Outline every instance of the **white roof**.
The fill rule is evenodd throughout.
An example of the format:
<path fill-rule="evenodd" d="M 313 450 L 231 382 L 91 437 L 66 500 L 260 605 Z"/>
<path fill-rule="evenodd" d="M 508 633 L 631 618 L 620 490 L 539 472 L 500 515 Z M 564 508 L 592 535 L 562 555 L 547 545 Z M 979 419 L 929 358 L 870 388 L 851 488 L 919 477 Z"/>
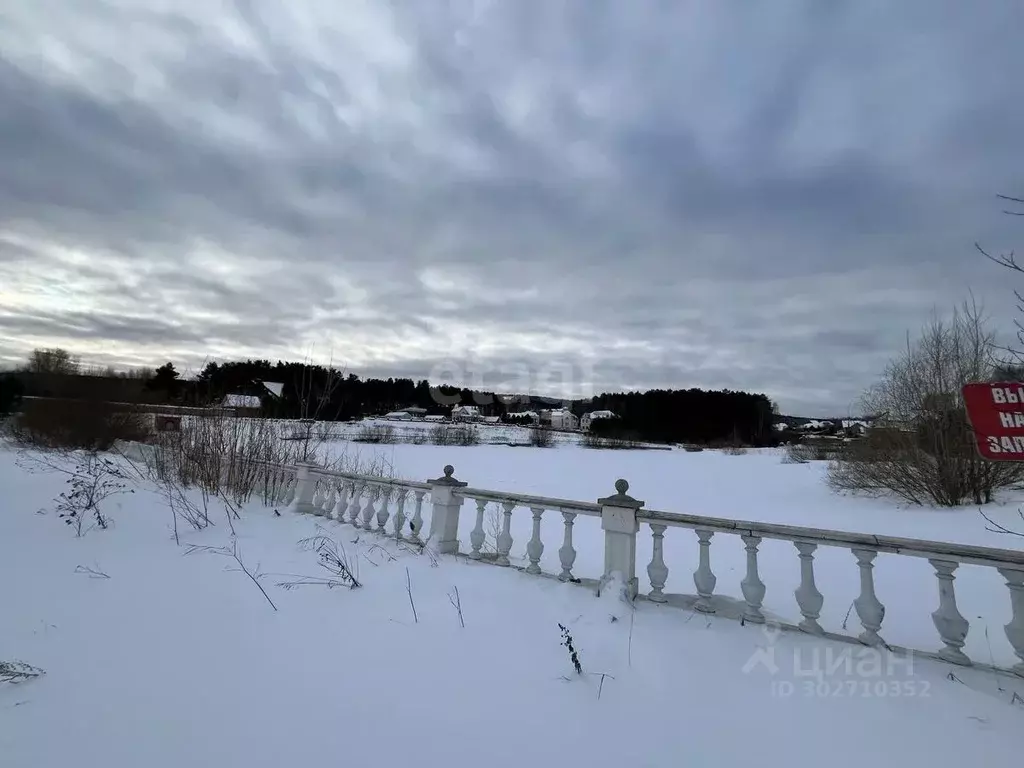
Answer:
<path fill-rule="evenodd" d="M 455 405 L 452 412 L 456 411 L 470 413 L 475 413 L 479 412 L 479 407 L 474 405 Z"/>
<path fill-rule="evenodd" d="M 278 398 L 282 397 L 284 384 L 280 382 L 271 382 L 263 381 L 262 384 L 271 394 Z"/>
<path fill-rule="evenodd" d="M 229 394 L 225 397 L 223 405 L 227 407 L 244 408 L 260 408 L 262 404 L 259 397 L 236 394 Z"/>
<path fill-rule="evenodd" d="M 598 410 L 596 411 L 590 412 L 586 415 L 590 417 L 591 419 L 596 418 L 612 418 L 616 416 L 612 411 L 608 410 Z"/>

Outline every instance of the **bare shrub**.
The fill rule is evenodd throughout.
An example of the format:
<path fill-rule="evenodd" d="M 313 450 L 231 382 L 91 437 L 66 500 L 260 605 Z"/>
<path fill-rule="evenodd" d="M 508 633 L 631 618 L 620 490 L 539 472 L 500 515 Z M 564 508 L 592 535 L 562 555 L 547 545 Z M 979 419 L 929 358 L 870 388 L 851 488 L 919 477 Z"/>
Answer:
<path fill-rule="evenodd" d="M 791 464 L 795 463 L 800 464 L 815 461 L 831 461 L 840 459 L 844 450 L 846 450 L 845 443 L 832 440 L 822 440 L 818 439 L 788 445 L 785 449 L 783 462 Z"/>
<path fill-rule="evenodd" d="M 353 589 L 362 586 L 358 576 L 358 560 L 352 561 L 343 546 L 330 536 L 324 528 L 317 526 L 317 535 L 300 541 L 299 545 L 302 550 L 315 553 L 321 566 L 329 573 L 331 577 L 319 577 L 297 576 L 293 580 L 279 583 L 278 586 L 289 589 L 307 585 L 317 585 L 330 587 L 345 586 Z"/>
<path fill-rule="evenodd" d="M 443 424 L 433 427 L 430 431 L 430 440 L 432 444 L 443 446 L 471 446 L 480 444 L 479 434 L 475 426 L 454 424 L 448 425 Z"/>
<path fill-rule="evenodd" d="M 101 509 L 102 502 L 113 495 L 125 492 L 134 493 L 133 489 L 127 489 L 127 477 L 121 468 L 111 459 L 92 453 L 81 453 L 76 455 L 74 466 L 67 480 L 69 489 L 58 496 L 57 511 L 60 518 L 75 530 L 78 538 L 93 527 L 107 529 L 110 520 Z"/>
<path fill-rule="evenodd" d="M 147 415 L 133 411 L 125 407 L 95 400 L 41 399 L 28 399 L 23 401 L 21 413 L 12 420 L 11 431 L 16 441 L 25 446 L 46 449 L 61 449 L 95 451 L 108 450 L 117 440 L 144 441 L 151 436 L 151 420 Z"/>
<path fill-rule="evenodd" d="M 353 439 L 355 442 L 377 444 L 392 444 L 396 442 L 395 429 L 390 425 L 381 425 L 369 425 L 361 427 L 358 433 Z"/>
<path fill-rule="evenodd" d="M 237 504 L 247 503 L 256 494 L 267 504 L 276 499 L 287 477 L 275 468 L 298 462 L 306 445 L 284 441 L 279 438 L 273 422 L 267 419 L 236 417 L 216 411 L 207 416 L 190 417 L 184 421 L 180 433 L 168 433 L 162 436 L 159 466 L 154 467 L 157 480 L 176 482 L 184 488 L 197 488 L 205 498 L 220 496 Z"/>
<path fill-rule="evenodd" d="M 106 456 L 94 452 L 76 451 L 72 452 L 58 451 L 37 452 L 25 451 L 18 456 L 18 465 L 29 472 L 55 471 L 66 476 L 66 489 L 55 498 L 55 510 L 61 520 L 75 531 L 76 537 L 80 537 L 94 528 L 107 529 L 111 521 L 100 505 L 110 497 L 122 493 L 134 493 L 134 489 L 128 487 L 130 476 L 120 464 Z"/>
<path fill-rule="evenodd" d="M 4 661 L 0 660 L 0 683 L 18 684 L 33 678 L 38 677 L 44 674 L 44 670 L 20 661 Z"/>
<path fill-rule="evenodd" d="M 976 440 L 966 416 L 961 391 L 966 382 L 987 380 L 994 374 L 996 344 L 981 311 L 975 303 L 966 303 L 946 322 L 936 318 L 924 329 L 922 335 L 888 366 L 881 381 L 864 396 L 863 412 L 881 415 L 865 439 L 848 444 L 848 450 L 830 464 L 828 479 L 834 489 L 895 496 L 911 503 L 956 506 L 968 501 L 978 504 L 991 502 L 996 489 L 1019 485 L 1024 479 L 1024 464 L 984 461 L 976 451 Z"/>
<path fill-rule="evenodd" d="M 529 441 L 532 446 L 545 448 L 554 446 L 554 437 L 551 430 L 538 426 L 535 426 L 530 429 L 529 436 Z"/>

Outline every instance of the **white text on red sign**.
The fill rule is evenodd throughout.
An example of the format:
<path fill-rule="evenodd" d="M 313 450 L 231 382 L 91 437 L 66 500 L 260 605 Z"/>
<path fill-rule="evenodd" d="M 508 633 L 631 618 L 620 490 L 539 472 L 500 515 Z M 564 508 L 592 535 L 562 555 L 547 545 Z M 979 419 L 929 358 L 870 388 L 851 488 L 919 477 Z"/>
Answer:
<path fill-rule="evenodd" d="M 993 387 L 991 391 L 993 402 L 997 404 L 1011 404 L 1024 403 L 1024 387 Z"/>

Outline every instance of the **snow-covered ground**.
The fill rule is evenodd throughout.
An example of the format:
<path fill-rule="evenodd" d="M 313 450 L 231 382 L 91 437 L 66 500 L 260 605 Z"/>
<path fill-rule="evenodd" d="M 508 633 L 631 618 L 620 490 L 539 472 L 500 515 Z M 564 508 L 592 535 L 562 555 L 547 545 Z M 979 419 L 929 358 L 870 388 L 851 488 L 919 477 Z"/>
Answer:
<path fill-rule="evenodd" d="M 46 675 L 17 686 L 0 685 L 0 765 L 22 768 L 75 764 L 110 768 L 216 766 L 220 768 L 318 764 L 490 766 L 737 766 L 776 760 L 794 764 L 960 766 L 980 758 L 997 765 L 1018 763 L 1024 744 L 1024 707 L 1012 698 L 1024 694 L 1024 682 L 916 658 L 910 665 L 858 648 L 641 602 L 635 611 L 610 597 L 596 598 L 583 588 L 462 559 L 430 557 L 337 523 L 249 505 L 235 523 L 237 552 L 270 599 L 224 554 L 187 546 L 230 547 L 230 532 L 218 506 L 214 526 L 200 532 L 182 529 L 182 545 L 175 545 L 168 507 L 147 485 L 108 501 L 113 526 L 78 537 L 52 511 L 65 479 L 56 472 L 25 473 L 10 450 L 0 449 L 0 584 L 4 584 L 0 660 L 20 659 L 46 669 Z M 472 486 L 591 500 L 608 494 L 616 477 L 630 479 L 632 493 L 653 508 L 1009 546 L 1015 542 L 987 531 L 977 512 L 908 511 L 883 502 L 834 497 L 821 484 L 821 465 L 784 465 L 777 454 L 590 451 L 578 448 L 441 447 L 402 445 L 347 448 L 386 455 L 400 477 L 435 478 L 447 462 Z M 925 641 L 936 589 L 926 562 L 913 569 L 895 563 L 909 558 L 879 556 L 877 587 L 888 609 L 882 634 L 900 644 L 897 627 Z M 1011 662 L 1001 626 L 1009 617 L 1007 589 L 965 567 L 957 581 L 963 613 L 975 623 L 967 651 L 987 661 L 987 646 L 976 616 L 983 615 L 997 661 Z M 317 533 L 319 524 L 343 547 L 364 585 L 356 589 L 277 585 L 325 573 L 298 542 Z M 856 569 L 848 552 L 829 559 L 821 550 L 817 582 L 827 601 L 822 623 L 837 629 L 856 590 Z M 790 616 L 798 565 L 789 545 L 764 543 L 762 566 L 767 608 Z M 670 590 L 691 592 L 697 549 L 682 530 L 666 536 Z M 742 570 L 729 537 L 716 535 L 711 551 L 721 593 L 737 594 Z M 600 535 L 579 521 L 577 570 L 582 576 L 600 573 Z M 562 521 L 544 519 L 545 565 L 555 571 Z M 572 634 L 585 674 L 577 677 L 559 635 L 560 622 Z M 524 552 L 528 515 L 517 509 L 513 555 Z M 473 522 L 468 510 L 462 520 L 465 540 Z M 465 626 L 452 602 L 457 588 Z M 1015 507 L 995 510 L 1008 523 Z"/>

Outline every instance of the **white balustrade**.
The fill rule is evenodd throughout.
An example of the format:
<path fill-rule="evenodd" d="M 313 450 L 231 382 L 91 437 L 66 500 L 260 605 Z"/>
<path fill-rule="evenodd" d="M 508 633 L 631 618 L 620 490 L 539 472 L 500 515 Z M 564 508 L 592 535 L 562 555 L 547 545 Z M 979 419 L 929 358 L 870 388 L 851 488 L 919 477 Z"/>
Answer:
<path fill-rule="evenodd" d="M 600 517 L 605 546 L 602 585 L 617 572 L 625 581 L 625 597 L 637 596 L 636 539 L 641 521 L 649 525 L 652 535 L 652 556 L 646 570 L 651 586 L 645 598 L 652 603 L 668 602 L 665 588 L 669 573 L 663 540 L 669 527 L 692 530 L 698 541 L 698 565 L 693 574 L 696 610 L 714 614 L 717 579 L 711 567 L 711 544 L 716 533 L 739 536 L 745 551 L 746 569 L 739 586 L 744 601 L 743 620 L 759 624 L 766 621 L 763 603 L 767 590 L 759 570 L 759 550 L 765 538 L 791 542 L 798 552 L 800 582 L 793 594 L 802 619 L 795 626 L 783 623 L 783 627 L 821 636 L 826 633 L 820 622 L 824 598 L 815 580 L 815 556 L 820 546 L 846 549 L 854 555 L 861 589 L 853 604 L 863 629 L 857 637 L 829 635 L 838 639 L 885 647 L 881 632 L 886 609 L 876 593 L 873 567 L 878 556 L 909 556 L 929 560 L 938 584 L 938 605 L 930 616 L 943 646 L 937 651 L 916 651 L 959 665 L 973 664 L 964 650 L 970 626 L 958 607 L 954 585 L 956 571 L 964 564 L 996 569 L 1006 582 L 1012 614 L 1004 632 L 1019 661 L 1010 671 L 1024 677 L 1024 552 L 762 523 L 645 510 L 642 503 L 627 495 L 628 482 L 616 481 L 616 494 L 594 504 L 470 488 L 453 478 L 454 468 L 446 466 L 443 476 L 427 483 L 407 483 L 299 466 L 266 469 L 264 499 L 289 505 L 289 509 L 333 517 L 362 529 L 388 535 L 388 523 L 395 538 L 423 544 L 423 503 L 429 490 L 432 505 L 431 532 L 441 554 L 458 554 L 459 509 L 467 497 L 475 501 L 475 523 L 469 537 L 471 559 L 483 562 L 485 512 L 490 502 L 500 506 L 500 526 L 493 563 L 509 567 L 512 548 L 512 514 L 517 508 L 532 513 L 532 533 L 526 545 L 527 573 L 540 574 L 544 545 L 540 534 L 545 510 L 562 512 L 563 540 L 558 552 L 562 582 L 580 582 L 573 572 L 578 553 L 573 540 L 578 515 Z M 415 499 L 411 518 L 407 517 L 406 500 Z"/>

